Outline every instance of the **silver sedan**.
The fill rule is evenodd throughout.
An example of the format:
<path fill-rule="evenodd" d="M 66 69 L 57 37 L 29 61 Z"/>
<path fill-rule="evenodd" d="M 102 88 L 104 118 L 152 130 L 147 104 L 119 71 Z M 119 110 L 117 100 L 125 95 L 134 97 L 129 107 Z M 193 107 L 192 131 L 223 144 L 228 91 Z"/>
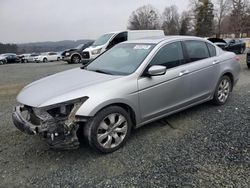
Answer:
<path fill-rule="evenodd" d="M 59 73 L 34 82 L 25 87 L 19 94 L 17 98 L 18 104 L 13 113 L 13 121 L 16 127 L 26 133 L 40 135 L 53 148 L 76 148 L 80 145 L 78 138 L 82 135 L 94 149 L 105 153 L 112 152 L 124 145 L 130 134 L 132 128 L 137 128 L 143 125 L 198 104 L 211 100 L 217 105 L 222 105 L 226 103 L 233 88 L 239 78 L 240 65 L 234 53 L 224 51 L 205 39 L 194 37 L 173 36 L 157 39 L 147 39 L 122 43 L 117 45 L 100 56 L 86 66 Z"/>

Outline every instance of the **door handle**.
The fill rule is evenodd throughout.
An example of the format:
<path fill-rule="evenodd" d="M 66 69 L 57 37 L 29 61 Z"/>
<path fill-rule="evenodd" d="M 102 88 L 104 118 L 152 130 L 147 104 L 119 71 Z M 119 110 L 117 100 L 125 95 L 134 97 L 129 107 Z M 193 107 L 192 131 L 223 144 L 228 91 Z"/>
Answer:
<path fill-rule="evenodd" d="M 180 78 L 181 76 L 189 74 L 189 71 L 188 70 L 184 70 L 180 72 L 179 74 Z"/>
<path fill-rule="evenodd" d="M 221 62 L 218 60 L 214 60 L 213 63 L 213 65 L 218 64 Z"/>

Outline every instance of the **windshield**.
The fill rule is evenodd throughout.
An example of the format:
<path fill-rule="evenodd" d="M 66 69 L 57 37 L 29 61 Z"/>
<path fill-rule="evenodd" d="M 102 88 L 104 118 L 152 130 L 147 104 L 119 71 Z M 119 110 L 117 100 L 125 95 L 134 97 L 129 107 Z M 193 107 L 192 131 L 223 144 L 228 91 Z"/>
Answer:
<path fill-rule="evenodd" d="M 34 57 L 35 56 L 39 56 L 39 54 L 31 54 L 30 56 Z"/>
<path fill-rule="evenodd" d="M 85 44 L 81 44 L 77 46 L 76 49 L 81 49 L 84 45 Z"/>
<path fill-rule="evenodd" d="M 227 38 L 223 40 L 226 41 L 228 44 L 232 39 Z"/>
<path fill-rule="evenodd" d="M 96 40 L 93 44 L 92 46 L 98 46 L 103 45 L 108 42 L 110 38 L 115 34 L 113 33 L 109 33 L 111 34 L 107 34 L 103 35 Z"/>
<path fill-rule="evenodd" d="M 128 75 L 132 73 L 136 70 L 151 51 L 154 47 L 156 45 L 150 44 L 140 44 L 122 43 L 124 44 L 119 44 L 107 51 L 103 54 L 97 58 L 86 67 L 87 70 L 106 73 L 106 74 L 119 75 Z"/>

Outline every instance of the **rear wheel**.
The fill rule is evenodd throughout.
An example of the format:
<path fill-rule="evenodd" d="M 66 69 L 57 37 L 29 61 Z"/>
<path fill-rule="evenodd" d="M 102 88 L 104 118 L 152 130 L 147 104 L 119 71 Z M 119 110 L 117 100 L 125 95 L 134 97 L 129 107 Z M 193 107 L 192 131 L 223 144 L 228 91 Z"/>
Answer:
<path fill-rule="evenodd" d="M 216 105 L 222 105 L 226 103 L 229 97 L 230 93 L 232 89 L 232 82 L 230 78 L 226 75 L 224 75 L 220 80 L 217 86 L 214 94 L 213 101 Z"/>
<path fill-rule="evenodd" d="M 127 140 L 130 134 L 132 124 L 131 119 L 127 112 L 122 108 L 117 106 L 111 106 L 102 110 L 95 115 L 94 118 L 87 123 L 84 129 L 84 134 L 88 141 L 91 147 L 100 152 L 107 153 L 113 152 L 123 146 Z"/>
<path fill-rule="evenodd" d="M 73 55 L 71 59 L 71 62 L 75 64 L 76 64 L 80 63 L 81 59 L 79 55 Z"/>

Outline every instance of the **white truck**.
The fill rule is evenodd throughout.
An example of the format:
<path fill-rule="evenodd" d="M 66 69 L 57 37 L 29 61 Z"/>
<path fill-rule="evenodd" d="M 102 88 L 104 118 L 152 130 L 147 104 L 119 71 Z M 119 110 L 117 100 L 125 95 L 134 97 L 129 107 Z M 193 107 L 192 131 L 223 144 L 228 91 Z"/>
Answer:
<path fill-rule="evenodd" d="M 153 37 L 161 37 L 165 36 L 163 30 L 131 30 L 133 31 L 127 30 L 129 31 L 122 31 L 110 32 L 103 35 L 96 40 L 91 46 L 87 48 L 82 51 L 83 63 L 89 62 L 90 61 L 94 59 L 101 54 L 107 50 L 111 48 L 117 44 L 125 41 Z"/>

